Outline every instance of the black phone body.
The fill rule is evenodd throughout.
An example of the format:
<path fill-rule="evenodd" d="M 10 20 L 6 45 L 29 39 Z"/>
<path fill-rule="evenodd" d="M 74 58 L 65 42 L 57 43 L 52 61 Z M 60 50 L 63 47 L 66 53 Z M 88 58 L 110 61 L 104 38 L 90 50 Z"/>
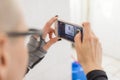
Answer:
<path fill-rule="evenodd" d="M 56 25 L 56 33 L 58 37 L 63 38 L 69 41 L 74 42 L 74 38 L 77 32 L 79 31 L 81 34 L 82 35 L 81 39 L 82 41 L 83 35 L 83 28 L 81 26 L 74 24 L 66 22 L 61 20 L 57 20 Z"/>

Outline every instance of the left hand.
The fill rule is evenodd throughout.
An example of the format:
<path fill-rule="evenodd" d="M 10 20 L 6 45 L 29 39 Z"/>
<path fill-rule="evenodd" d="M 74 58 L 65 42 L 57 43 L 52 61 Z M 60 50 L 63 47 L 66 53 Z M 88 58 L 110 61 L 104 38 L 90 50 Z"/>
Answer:
<path fill-rule="evenodd" d="M 58 17 L 54 17 L 50 19 L 46 24 L 43 29 L 43 33 L 42 38 L 45 39 L 46 39 L 47 35 L 49 35 L 49 39 L 51 39 L 47 42 L 48 43 L 44 45 L 43 48 L 43 49 L 47 51 L 53 44 L 57 42 L 59 38 L 57 37 L 53 37 L 53 34 L 55 34 L 55 31 L 52 27 L 51 29 L 52 24 L 56 21 Z"/>

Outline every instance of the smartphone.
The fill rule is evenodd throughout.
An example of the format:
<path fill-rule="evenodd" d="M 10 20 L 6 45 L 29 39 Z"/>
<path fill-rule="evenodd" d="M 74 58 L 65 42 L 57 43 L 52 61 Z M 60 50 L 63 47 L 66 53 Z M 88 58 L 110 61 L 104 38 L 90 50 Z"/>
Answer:
<path fill-rule="evenodd" d="M 81 42 L 83 39 L 83 28 L 81 26 L 67 22 L 66 22 L 62 20 L 57 20 L 55 24 L 56 28 L 55 26 L 56 30 L 56 35 L 61 38 L 65 39 L 69 41 L 74 42 L 74 38 L 78 31 L 81 33 L 82 37 L 81 38 Z"/>

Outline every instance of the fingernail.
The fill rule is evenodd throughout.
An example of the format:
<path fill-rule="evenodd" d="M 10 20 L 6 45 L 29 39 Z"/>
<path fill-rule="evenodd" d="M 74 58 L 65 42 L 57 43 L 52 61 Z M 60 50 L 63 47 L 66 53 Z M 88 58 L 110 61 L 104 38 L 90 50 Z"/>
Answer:
<path fill-rule="evenodd" d="M 61 41 L 63 39 L 58 39 L 58 41 Z"/>
<path fill-rule="evenodd" d="M 58 17 L 58 15 L 54 16 L 57 17 Z"/>

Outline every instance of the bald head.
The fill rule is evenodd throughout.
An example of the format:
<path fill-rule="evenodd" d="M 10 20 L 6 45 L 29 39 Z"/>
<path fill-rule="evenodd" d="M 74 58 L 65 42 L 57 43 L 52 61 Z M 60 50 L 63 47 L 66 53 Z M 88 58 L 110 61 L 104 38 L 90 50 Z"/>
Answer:
<path fill-rule="evenodd" d="M 4 32 L 9 31 L 13 31 L 13 28 L 15 30 L 19 24 L 20 22 L 20 14 L 18 8 L 15 3 L 14 0 L 0 0 L 0 31 L 6 31 Z"/>
<path fill-rule="evenodd" d="M 16 38 L 10 37 L 5 34 L 8 32 L 14 32 L 12 31 L 21 32 L 25 32 L 27 29 L 26 25 L 20 11 L 18 4 L 17 4 L 12 0 L 0 0 L 0 80 L 22 80 L 26 71 L 27 64 L 28 62 L 28 58 L 27 47 L 25 47 L 25 36 L 19 36 Z M 18 0 L 14 0 L 16 1 Z"/>

